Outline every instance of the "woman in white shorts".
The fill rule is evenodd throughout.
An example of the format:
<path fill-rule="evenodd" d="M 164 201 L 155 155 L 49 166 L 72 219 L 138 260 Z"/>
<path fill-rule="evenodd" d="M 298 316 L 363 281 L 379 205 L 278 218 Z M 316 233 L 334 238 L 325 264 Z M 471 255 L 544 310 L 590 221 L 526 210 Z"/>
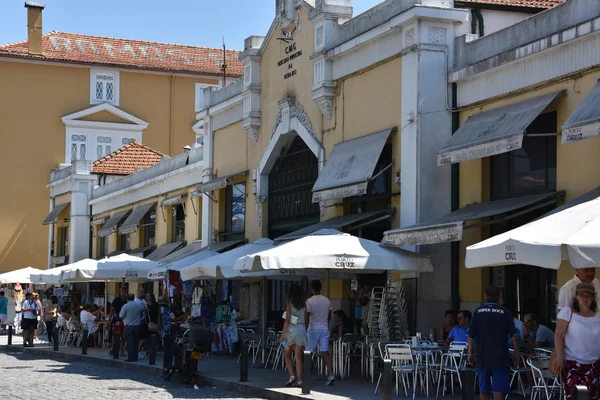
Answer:
<path fill-rule="evenodd" d="M 308 344 L 305 322 L 306 294 L 300 286 L 295 284 L 290 287 L 287 295 L 285 321 L 282 334 L 279 340 L 282 342 L 285 340 L 285 360 L 289 374 L 289 378 L 286 384 L 288 387 L 293 385 L 300 386 L 302 383 L 302 355 L 304 349 Z M 296 362 L 296 374 L 294 374 L 294 368 L 292 360 L 292 350 L 295 350 Z"/>

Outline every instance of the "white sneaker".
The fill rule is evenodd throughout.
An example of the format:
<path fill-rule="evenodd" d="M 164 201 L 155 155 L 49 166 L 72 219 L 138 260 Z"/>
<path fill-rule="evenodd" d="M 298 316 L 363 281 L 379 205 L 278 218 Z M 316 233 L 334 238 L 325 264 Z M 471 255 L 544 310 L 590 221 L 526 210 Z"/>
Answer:
<path fill-rule="evenodd" d="M 333 376 L 329 376 L 326 383 L 326 386 L 333 386 L 335 382 L 335 377 Z"/>
<path fill-rule="evenodd" d="M 286 384 L 285 385 L 286 387 L 290 387 L 293 386 L 295 381 L 296 381 L 296 377 L 294 376 L 290 376 Z"/>
<path fill-rule="evenodd" d="M 144 359 L 144 355 L 145 357 L 144 353 L 138 353 L 138 360 Z"/>

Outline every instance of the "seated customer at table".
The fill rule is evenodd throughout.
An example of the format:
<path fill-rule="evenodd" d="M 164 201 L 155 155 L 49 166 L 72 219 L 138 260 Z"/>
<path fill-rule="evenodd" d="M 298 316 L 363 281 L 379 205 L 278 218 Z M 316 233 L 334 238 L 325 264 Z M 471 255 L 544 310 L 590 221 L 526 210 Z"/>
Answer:
<path fill-rule="evenodd" d="M 97 317 L 91 312 L 94 307 L 90 304 L 86 304 L 81 312 L 80 316 L 80 320 L 82 327 L 87 328 L 89 335 L 93 334 L 98 330 L 99 326 L 98 322 L 96 321 Z"/>
<path fill-rule="evenodd" d="M 445 341 L 447 340 L 450 333 L 455 326 L 457 326 L 456 321 L 455 315 L 453 310 L 447 310 L 445 313 L 444 324 L 438 333 L 438 340 Z"/>
<path fill-rule="evenodd" d="M 343 337 L 347 333 L 348 329 L 348 321 L 347 317 L 345 313 L 342 309 L 339 309 L 334 312 L 334 324 L 331 330 L 331 334 L 338 338 Z"/>
<path fill-rule="evenodd" d="M 555 343 L 554 336 L 554 332 L 549 328 L 544 325 L 540 324 L 539 320 L 536 314 L 532 313 L 525 314 L 524 322 L 529 331 L 529 335 L 526 339 L 528 347 L 531 349 L 537 348 L 544 347 L 554 348 Z"/>
<path fill-rule="evenodd" d="M 453 328 L 448 335 L 448 337 L 445 341 L 445 344 L 448 345 L 452 342 L 462 342 L 467 343 L 468 337 L 468 331 L 472 316 L 471 312 L 467 310 L 463 310 L 458 313 L 457 319 L 459 324 Z"/>

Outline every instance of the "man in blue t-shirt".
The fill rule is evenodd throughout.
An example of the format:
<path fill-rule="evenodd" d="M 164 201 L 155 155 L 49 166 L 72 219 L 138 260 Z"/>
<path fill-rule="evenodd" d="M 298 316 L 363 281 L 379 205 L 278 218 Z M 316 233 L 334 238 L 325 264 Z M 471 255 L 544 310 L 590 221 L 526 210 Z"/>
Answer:
<path fill-rule="evenodd" d="M 453 328 L 449 334 L 445 344 L 448 345 L 452 342 L 462 342 L 467 343 L 468 339 L 468 331 L 472 316 L 471 312 L 467 310 L 463 310 L 458 313 L 457 317 L 458 325 Z"/>
<path fill-rule="evenodd" d="M 7 318 L 8 300 L 5 296 L 5 292 L 4 291 L 0 291 L 0 330 L 5 330 L 7 322 Z"/>
<path fill-rule="evenodd" d="M 476 366 L 479 382 L 481 400 L 490 400 L 489 392 L 494 392 L 494 400 L 502 400 L 506 394 L 510 392 L 510 366 L 507 336 L 511 335 L 514 350 L 513 360 L 517 365 L 519 357 L 519 343 L 512 315 L 509 310 L 497 304 L 500 297 L 500 290 L 493 285 L 485 289 L 486 303 L 475 311 L 470 325 L 468 342 L 469 346 L 468 357 L 472 366 L 476 358 Z M 493 385 L 489 383 L 491 378 L 493 381 Z M 474 350 L 476 338 L 476 353 Z"/>

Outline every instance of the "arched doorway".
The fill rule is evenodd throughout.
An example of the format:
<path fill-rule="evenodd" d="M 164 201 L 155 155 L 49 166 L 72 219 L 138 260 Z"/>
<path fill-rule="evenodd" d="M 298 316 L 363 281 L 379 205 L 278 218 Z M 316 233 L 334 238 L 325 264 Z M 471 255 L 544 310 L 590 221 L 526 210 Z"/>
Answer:
<path fill-rule="evenodd" d="M 268 237 L 273 239 L 319 222 L 320 218 L 320 212 L 319 203 L 312 203 L 312 189 L 318 177 L 318 159 L 306 144 L 301 137 L 297 136 L 283 148 L 269 175 L 268 196 Z M 268 320 L 270 326 L 274 324 L 278 330 L 282 328 L 281 314 L 285 309 L 285 300 L 288 289 L 293 282 L 287 281 L 268 281 Z M 308 282 L 305 278 L 302 283 L 305 290 L 309 287 Z"/>
<path fill-rule="evenodd" d="M 268 196 L 268 232 L 269 238 L 273 239 L 315 223 L 319 223 L 320 217 L 319 203 L 312 203 L 312 189 L 318 177 L 318 159 L 300 137 L 296 136 L 288 145 L 284 147 L 280 155 L 277 159 L 269 175 Z"/>

